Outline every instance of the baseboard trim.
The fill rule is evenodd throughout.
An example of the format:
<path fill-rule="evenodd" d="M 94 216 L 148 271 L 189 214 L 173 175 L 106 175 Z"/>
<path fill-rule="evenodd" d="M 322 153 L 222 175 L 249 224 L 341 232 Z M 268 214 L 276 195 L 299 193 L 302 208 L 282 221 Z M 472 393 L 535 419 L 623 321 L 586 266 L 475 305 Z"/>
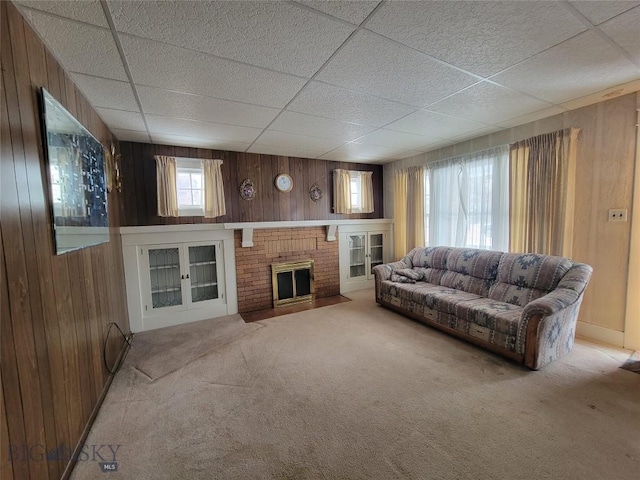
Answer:
<path fill-rule="evenodd" d="M 64 471 L 60 480 L 68 480 L 72 473 L 82 449 L 103 402 L 117 372 L 113 374 L 110 374 L 95 405 L 72 454 L 71 458 Z M 128 342 L 124 342 L 124 346 L 119 355 L 115 365 L 120 365 L 130 346 Z"/>
<path fill-rule="evenodd" d="M 599 326 L 578 321 L 576 328 L 576 335 L 616 346 L 622 347 L 624 343 L 624 332 L 614 330 Z"/>

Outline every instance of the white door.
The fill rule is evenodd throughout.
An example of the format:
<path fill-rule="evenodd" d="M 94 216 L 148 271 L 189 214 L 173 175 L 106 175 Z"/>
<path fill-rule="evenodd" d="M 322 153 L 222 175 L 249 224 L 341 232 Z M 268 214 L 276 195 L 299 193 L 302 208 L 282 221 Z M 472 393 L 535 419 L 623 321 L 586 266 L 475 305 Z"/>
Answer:
<path fill-rule="evenodd" d="M 185 244 L 183 252 L 184 257 L 183 261 L 184 269 L 187 308 L 201 308 L 224 303 L 224 280 L 222 242 L 207 242 L 209 243 Z"/>
<path fill-rule="evenodd" d="M 186 307 L 183 296 L 183 288 L 181 262 L 181 245 L 161 245 L 141 249 L 142 258 L 141 265 L 142 274 L 141 279 L 141 289 L 144 293 L 144 314 L 184 310 Z"/>
<path fill-rule="evenodd" d="M 347 234 L 348 252 L 348 279 L 350 280 L 367 279 L 367 251 L 366 242 L 367 236 L 363 233 L 353 233 Z"/>
<path fill-rule="evenodd" d="M 376 266 L 384 263 L 384 252 L 385 236 L 384 232 L 369 232 L 368 237 L 368 245 L 367 272 L 368 278 L 373 278 L 372 269 Z"/>

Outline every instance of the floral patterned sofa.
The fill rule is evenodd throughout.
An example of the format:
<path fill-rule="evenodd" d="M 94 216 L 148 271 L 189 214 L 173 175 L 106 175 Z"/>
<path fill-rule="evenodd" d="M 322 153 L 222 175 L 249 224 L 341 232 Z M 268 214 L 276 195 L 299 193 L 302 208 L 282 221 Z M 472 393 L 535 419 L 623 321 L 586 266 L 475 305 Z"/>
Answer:
<path fill-rule="evenodd" d="M 592 267 L 562 257 L 533 254 L 523 254 L 450 247 L 420 247 L 412 250 L 400 261 L 374 267 L 376 302 L 523 364 L 535 371 L 572 350 L 579 308 L 592 272 Z"/>

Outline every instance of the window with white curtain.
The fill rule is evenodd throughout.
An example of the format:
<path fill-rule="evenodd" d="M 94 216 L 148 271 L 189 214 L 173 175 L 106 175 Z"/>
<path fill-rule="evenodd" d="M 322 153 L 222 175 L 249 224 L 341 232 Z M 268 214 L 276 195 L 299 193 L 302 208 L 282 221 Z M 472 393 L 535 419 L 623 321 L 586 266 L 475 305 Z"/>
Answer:
<path fill-rule="evenodd" d="M 509 247 L 509 188 L 508 145 L 448 159 L 426 165 L 425 172 L 425 235 L 428 245 L 442 245 L 507 251 Z"/>
<path fill-rule="evenodd" d="M 178 200 L 179 216 L 202 216 L 204 207 L 204 182 L 202 161 L 198 159 L 177 158 L 176 163 L 177 178 L 176 181 Z"/>

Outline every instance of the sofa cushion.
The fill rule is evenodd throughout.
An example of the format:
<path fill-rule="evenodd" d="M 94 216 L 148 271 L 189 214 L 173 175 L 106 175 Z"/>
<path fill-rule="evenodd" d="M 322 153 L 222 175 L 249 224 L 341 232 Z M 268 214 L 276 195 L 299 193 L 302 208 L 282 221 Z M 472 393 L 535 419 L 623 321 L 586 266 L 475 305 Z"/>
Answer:
<path fill-rule="evenodd" d="M 500 252 L 475 249 L 458 248 L 451 248 L 448 254 L 446 264 L 447 270 L 442 276 L 439 283 L 442 285 L 487 297 L 490 289 L 495 281 L 501 256 L 504 255 Z"/>
<path fill-rule="evenodd" d="M 515 305 L 485 298 L 480 298 L 457 304 L 455 312 L 456 316 L 472 324 L 516 337 L 518 331 L 518 327 L 520 323 L 523 309 Z"/>
<path fill-rule="evenodd" d="M 559 282 L 572 266 L 572 262 L 568 259 L 561 257 L 533 254 L 504 253 L 498 267 L 497 280 L 491 288 L 488 295 L 490 299 L 497 300 L 523 307 L 530 302 L 545 295 L 550 291 L 556 288 Z"/>
<path fill-rule="evenodd" d="M 404 268 L 405 269 L 400 269 L 395 271 L 396 274 L 399 275 L 406 277 L 415 281 L 424 279 L 424 273 L 423 275 L 422 269 L 418 269 Z"/>
<path fill-rule="evenodd" d="M 449 247 L 428 247 L 411 250 L 411 261 L 414 269 L 420 271 L 423 275 L 423 281 L 436 285 L 439 285 L 442 277 L 446 272 L 448 252 L 452 249 Z"/>

